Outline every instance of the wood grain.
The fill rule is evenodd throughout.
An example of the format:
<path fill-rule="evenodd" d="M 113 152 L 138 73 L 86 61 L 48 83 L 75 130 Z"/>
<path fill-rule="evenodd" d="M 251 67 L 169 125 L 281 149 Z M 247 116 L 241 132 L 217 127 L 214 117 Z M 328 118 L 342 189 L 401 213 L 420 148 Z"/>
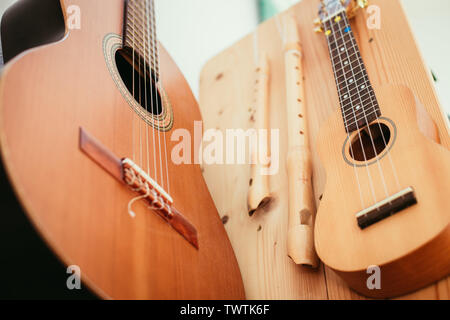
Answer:
<path fill-rule="evenodd" d="M 326 267 L 316 272 L 293 265 L 287 255 L 285 239 L 287 231 L 287 181 L 283 158 L 281 158 L 279 174 L 271 177 L 271 185 L 277 196 L 277 202 L 262 218 L 250 219 L 245 214 L 245 189 L 248 183 L 249 166 L 205 166 L 204 175 L 220 214 L 230 217 L 226 228 L 239 262 L 248 298 L 328 299 L 364 299 L 355 293 L 332 271 Z M 441 144 L 450 149 L 449 126 L 438 101 L 433 85 L 430 72 L 422 58 L 400 2 L 396 0 L 374 0 L 370 2 L 381 8 L 381 29 L 367 29 L 367 13 L 361 10 L 352 21 L 352 26 L 373 85 L 386 84 L 403 84 L 410 88 L 427 111 L 437 126 Z M 200 104 L 206 128 L 248 128 L 250 123 L 247 110 L 251 102 L 250 78 L 252 74 L 253 60 L 254 35 L 249 35 L 208 62 L 202 73 L 200 83 Z M 318 0 L 304 0 L 281 15 L 294 14 L 297 18 L 304 54 L 304 67 L 308 122 L 312 142 L 316 141 L 319 130 L 329 116 L 339 108 L 339 104 L 326 42 L 322 34 L 314 34 L 312 22 L 317 15 Z M 271 106 L 285 106 L 285 92 L 283 44 L 274 18 L 258 26 L 257 48 L 268 53 L 272 65 Z M 406 297 L 410 299 L 448 299 L 449 278 Z M 316 203 L 322 198 L 325 181 L 325 171 L 317 156 L 316 144 L 311 143 L 314 169 L 313 178 Z M 286 141 L 286 115 L 283 108 L 272 108 L 271 121 L 273 128 L 280 128 L 280 154 L 285 156 L 287 148 Z M 224 74 L 220 80 L 215 79 L 218 74 Z"/>
<path fill-rule="evenodd" d="M 200 249 L 196 249 L 176 233 L 169 225 L 142 202 L 135 203 L 136 218 L 131 219 L 126 206 L 135 195 L 88 158 L 79 148 L 79 128 L 83 127 L 107 148 L 120 157 L 133 157 L 133 150 L 140 150 L 140 145 L 147 144 L 152 153 L 135 156 L 144 170 L 153 168 L 153 154 L 162 152 L 161 145 L 146 139 L 146 131 L 151 136 L 154 130 L 143 125 L 120 93 L 106 66 L 102 45 L 104 37 L 111 32 L 121 35 L 123 16 L 123 0 L 109 0 L 107 7 L 102 0 L 66 0 L 64 5 L 78 4 L 82 13 L 82 30 L 71 30 L 64 41 L 30 51 L 9 63 L 3 71 L 0 86 L 0 136 L 2 157 L 15 190 L 34 225 L 48 244 L 66 265 L 77 265 L 81 268 L 82 280 L 103 298 L 128 299 L 241 299 L 245 297 L 237 262 L 198 165 L 175 165 L 170 159 L 170 151 L 177 142 L 171 141 L 171 132 L 177 129 L 187 129 L 193 137 L 194 120 L 202 120 L 198 106 L 184 78 L 166 51 L 161 47 L 160 60 L 163 85 L 174 109 L 174 126 L 172 131 L 161 133 L 160 138 L 167 140 L 168 162 L 163 158 L 162 166 L 168 166 L 171 195 L 175 205 L 198 229 Z M 151 176 L 166 189 L 168 183 L 151 171 Z"/>

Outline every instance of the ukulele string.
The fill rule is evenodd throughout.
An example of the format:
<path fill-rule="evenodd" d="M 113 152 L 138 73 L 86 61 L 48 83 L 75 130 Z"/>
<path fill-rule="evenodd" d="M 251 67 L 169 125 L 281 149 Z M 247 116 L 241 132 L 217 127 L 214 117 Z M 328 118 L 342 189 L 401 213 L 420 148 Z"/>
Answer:
<path fill-rule="evenodd" d="M 169 173 L 168 154 L 167 149 L 166 132 L 163 133 L 165 165 L 165 166 L 167 181 L 167 191 L 170 195 L 170 184 Z M 158 75 L 158 82 L 162 89 L 163 85 L 161 68 L 160 59 L 160 48 L 158 44 L 156 52 L 157 53 Z M 157 42 L 156 33 L 156 17 L 157 19 L 156 9 L 154 9 L 154 15 L 153 15 L 155 22 L 154 20 L 155 32 L 155 39 Z M 162 95 L 161 100 L 161 112 L 163 112 L 164 104 L 164 98 Z"/>
<path fill-rule="evenodd" d="M 359 190 L 361 203 L 363 208 L 365 207 L 365 203 L 363 199 L 361 184 L 356 166 L 356 165 L 353 161 L 353 166 Z M 327 38 L 330 56 L 330 57 L 333 62 L 333 57 L 330 40 L 331 40 L 331 37 L 334 37 L 336 45 L 338 43 L 334 29 L 330 21 L 330 26 L 333 31 Z M 369 179 L 369 183 L 372 195 L 376 204 L 377 202 L 373 185 L 372 180 L 368 166 L 366 165 L 366 169 Z M 335 63 L 332 63 L 333 68 L 336 81 L 336 85 L 339 93 L 340 93 L 338 78 Z M 350 146 L 351 154 L 354 155 L 353 145 L 351 144 L 350 133 L 347 129 L 347 136 Z M 356 124 L 359 137 L 365 160 L 366 158 L 362 143 L 360 131 L 358 123 Z M 347 118 L 343 109 L 342 111 L 344 122 L 345 127 L 347 128 Z M 342 66 L 344 65 L 342 59 L 339 49 L 338 54 L 340 62 Z M 351 97 L 350 91 L 347 85 L 346 87 L 348 96 Z M 354 110 L 353 108 L 353 113 L 355 113 Z"/>
<path fill-rule="evenodd" d="M 384 146 L 387 148 L 387 144 L 388 142 L 382 129 L 377 112 L 376 113 L 375 107 L 377 103 L 376 97 L 372 97 L 372 94 L 370 94 L 370 100 L 374 109 L 378 126 L 382 137 Z M 392 157 L 389 151 L 386 153 L 393 171 L 394 178 L 397 185 L 398 190 L 402 189 L 401 188 L 396 168 L 393 161 Z M 364 84 L 368 89 L 373 89 L 371 84 L 370 81 L 366 80 Z M 364 66 L 364 64 L 360 55 L 358 57 L 358 66 L 360 67 Z M 355 39 L 351 36 L 352 47 L 356 47 Z M 346 24 L 346 28 L 350 28 L 350 27 L 349 23 L 347 18 L 344 24 Z"/>
<path fill-rule="evenodd" d="M 152 53 L 154 60 L 155 65 L 155 69 L 156 69 L 154 78 L 155 88 L 156 112 L 160 112 L 159 105 L 158 92 L 159 72 L 158 68 L 159 64 L 156 53 L 158 44 L 156 38 L 155 12 L 154 4 L 154 0 L 150 0 L 150 4 L 151 20 L 150 22 L 152 27 L 152 37 L 153 35 L 152 44 L 153 51 Z M 158 114 L 157 119 L 158 117 L 157 126 L 158 140 L 159 156 L 159 160 L 161 179 L 161 186 L 164 190 L 164 180 L 163 167 L 161 151 L 161 130 L 159 122 L 161 118 L 161 114 Z"/>
<path fill-rule="evenodd" d="M 281 23 L 279 14 L 275 17 L 275 21 L 278 32 L 283 45 L 284 47 L 286 44 L 286 27 L 284 23 Z M 366 207 L 365 206 L 362 194 L 362 190 L 356 166 L 357 165 L 353 164 L 354 173 L 356 178 L 356 180 L 358 187 L 359 195 L 362 207 Z M 337 75 L 334 64 L 332 64 L 333 70 L 335 77 L 337 79 Z M 330 58 L 332 57 L 332 53 L 329 45 L 329 50 Z M 350 135 L 351 134 L 347 133 L 347 136 L 350 141 Z M 344 124 L 346 121 L 345 116 L 344 118 Z M 353 150 L 351 145 L 352 154 L 353 154 Z"/>
<path fill-rule="evenodd" d="M 284 23 L 282 24 L 280 20 L 279 15 L 275 16 L 275 21 L 278 32 L 282 41 L 283 46 L 286 45 L 286 27 Z M 353 167 L 356 180 L 358 187 L 359 195 L 362 207 L 365 207 L 365 204 L 363 198 L 361 185 L 359 177 L 356 166 L 357 165 L 353 163 Z M 337 75 L 334 64 L 332 64 L 334 74 L 336 79 L 337 79 Z M 328 45 L 329 50 L 330 58 L 332 57 L 331 47 L 329 46 Z M 350 135 L 351 134 L 347 133 L 348 140 L 350 141 Z M 350 147 L 353 155 L 353 148 L 351 144 Z M 346 123 L 346 119 L 344 116 L 344 124 Z"/>
<path fill-rule="evenodd" d="M 356 77 L 353 67 L 350 62 L 350 68 L 356 89 L 357 89 L 358 100 L 360 101 L 360 105 L 359 105 L 363 112 L 366 124 L 367 124 L 367 129 L 376 159 L 376 161 L 382 182 L 386 197 L 387 198 L 389 197 L 389 193 L 387 187 L 386 181 L 377 153 L 372 133 L 364 105 L 360 90 L 359 89 L 358 80 Z M 339 30 L 347 56 L 348 56 L 349 49 L 345 41 L 345 37 L 338 21 L 336 24 Z M 357 52 L 359 51 L 356 45 L 353 41 L 353 38 L 351 28 L 348 32 L 350 36 L 352 48 Z M 362 145 L 361 135 L 360 138 L 360 142 L 363 149 L 364 159 L 366 163 L 366 167 L 368 168 L 367 160 L 365 151 Z M 345 14 L 343 14 L 343 20 L 345 24 L 345 28 L 349 27 L 348 23 L 347 25 L 348 20 Z M 354 112 L 355 121 L 358 121 L 356 113 L 358 110 L 356 106 L 356 111 L 352 103 L 352 108 Z M 350 84 L 346 83 L 348 89 Z M 331 20 L 330 23 L 334 23 Z M 372 103 L 372 109 L 374 106 Z M 358 123 L 356 123 L 356 124 L 358 128 Z M 343 111 L 345 112 L 345 108 Z M 377 203 L 377 201 L 374 202 Z"/>

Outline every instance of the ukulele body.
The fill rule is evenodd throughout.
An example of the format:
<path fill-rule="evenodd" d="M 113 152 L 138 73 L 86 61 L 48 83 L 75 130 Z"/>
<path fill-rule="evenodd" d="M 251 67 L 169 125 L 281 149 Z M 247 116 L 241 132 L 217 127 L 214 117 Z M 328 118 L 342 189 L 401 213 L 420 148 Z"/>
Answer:
<path fill-rule="evenodd" d="M 401 295 L 418 289 L 438 280 L 450 273 L 450 202 L 448 198 L 450 191 L 450 153 L 434 141 L 422 134 L 432 127 L 422 123 L 419 130 L 419 123 L 426 120 L 416 115 L 421 113 L 413 94 L 407 87 L 390 85 L 375 89 L 382 114 L 380 122 L 386 125 L 390 135 L 385 149 L 374 158 L 368 161 L 357 161 L 350 155 L 348 140 L 356 142 L 357 132 L 352 133 L 349 138 L 344 128 L 341 111 L 336 112 L 321 129 L 317 142 L 320 158 L 328 174 L 324 195 L 319 207 L 315 224 L 315 243 L 318 254 L 322 260 L 342 277 L 353 289 L 362 294 L 371 297 L 383 298 Z M 413 188 L 417 203 L 379 221 L 364 229 L 359 228 L 356 217 L 357 213 L 402 190 L 409 187 Z M 368 289 L 367 280 L 374 272 L 367 269 L 372 266 L 380 267 L 381 289 Z"/>
<path fill-rule="evenodd" d="M 107 65 L 104 50 L 104 39 L 109 34 L 122 35 L 124 0 L 99 1 L 85 0 L 69 0 L 61 3 L 64 10 L 73 3 L 81 8 L 82 22 L 80 30 L 71 30 L 62 41 L 30 50 L 5 65 L 0 82 L 0 137 L 2 158 L 7 173 L 16 193 L 30 220 L 47 244 L 66 266 L 75 265 L 80 267 L 82 281 L 102 298 L 125 299 L 241 299 L 245 297 L 239 268 L 224 228 L 205 183 L 199 165 L 175 165 L 171 160 L 171 149 L 179 141 L 171 141 L 171 134 L 178 129 L 187 129 L 194 141 L 194 121 L 202 121 L 198 106 L 183 76 L 165 50 L 160 45 L 160 61 L 161 83 L 173 111 L 173 126 L 166 132 L 159 132 L 143 122 L 139 125 L 138 117 L 119 90 Z M 199 249 L 194 247 L 142 201 L 134 204 L 135 219 L 129 215 L 127 204 L 137 195 L 114 178 L 82 152 L 79 145 L 81 127 L 117 156 L 130 158 L 142 147 L 142 164 L 151 163 L 155 152 L 158 160 L 163 159 L 163 168 L 157 167 L 157 172 L 167 173 L 165 187 L 170 183 L 170 191 L 175 207 L 197 228 Z M 141 130 L 133 146 L 132 130 Z M 166 143 L 167 161 L 164 152 L 164 134 Z"/>

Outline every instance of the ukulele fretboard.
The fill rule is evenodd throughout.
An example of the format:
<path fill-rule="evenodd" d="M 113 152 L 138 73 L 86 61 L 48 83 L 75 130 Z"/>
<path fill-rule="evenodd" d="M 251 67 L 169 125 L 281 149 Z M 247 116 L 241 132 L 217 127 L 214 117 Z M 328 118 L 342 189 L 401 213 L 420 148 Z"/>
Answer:
<path fill-rule="evenodd" d="M 347 17 L 345 13 L 342 12 L 323 23 L 325 35 L 327 39 L 337 87 L 339 96 L 342 114 L 346 131 L 351 132 L 363 128 L 381 115 L 379 107 L 374 91 L 372 87 L 362 58 Z"/>

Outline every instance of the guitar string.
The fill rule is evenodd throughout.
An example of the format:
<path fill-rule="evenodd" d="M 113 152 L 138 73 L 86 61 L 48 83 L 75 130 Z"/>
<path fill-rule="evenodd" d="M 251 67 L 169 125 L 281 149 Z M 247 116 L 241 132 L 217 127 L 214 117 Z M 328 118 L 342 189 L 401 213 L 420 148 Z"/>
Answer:
<path fill-rule="evenodd" d="M 139 165 L 142 169 L 143 167 L 143 155 L 142 148 L 143 150 L 142 143 L 142 121 L 143 120 L 139 119 Z M 138 51 L 138 64 L 139 70 L 138 75 L 139 95 L 139 106 L 142 107 L 142 92 L 140 74 L 141 76 L 141 55 L 142 53 Z M 135 4 L 136 2 L 136 0 L 135 0 Z"/>
<path fill-rule="evenodd" d="M 157 102 L 158 98 L 158 90 L 156 86 L 155 75 L 157 71 L 156 60 L 154 45 L 154 36 L 152 18 L 153 12 L 151 6 L 151 0 L 145 0 L 145 6 L 147 7 L 149 14 L 146 18 L 149 26 L 149 34 L 148 38 L 152 63 L 152 67 L 150 75 L 150 79 L 152 86 L 152 117 L 155 121 L 153 123 L 154 137 L 153 135 L 154 151 L 155 170 L 158 172 L 156 177 L 160 176 L 160 179 L 155 180 L 162 186 L 160 187 L 165 188 L 161 182 L 164 178 L 160 173 L 161 164 L 158 160 L 158 155 L 156 151 L 157 145 L 160 155 L 160 147 L 158 143 L 157 136 L 159 133 L 159 127 L 158 125 L 159 119 L 157 114 L 158 108 Z"/>
<path fill-rule="evenodd" d="M 135 99 L 135 16 L 133 12 L 133 29 L 132 31 L 133 35 L 132 56 L 132 87 L 133 99 Z M 132 147 L 133 159 L 134 163 L 137 159 L 136 158 L 136 148 L 135 143 L 136 145 L 135 126 L 135 120 L 136 116 L 134 111 L 132 114 Z M 131 3 L 128 4 L 131 6 Z"/>
<path fill-rule="evenodd" d="M 149 59 L 151 59 L 149 69 L 151 98 L 151 114 L 149 114 L 153 120 L 155 119 L 154 112 L 154 102 L 153 81 L 154 63 L 153 54 L 151 55 L 149 54 Z M 158 181 L 157 158 L 156 157 L 156 146 L 155 129 L 155 125 L 156 124 L 152 123 L 152 130 L 153 152 L 153 160 L 155 176 L 155 181 Z M 146 40 L 148 40 L 149 52 L 152 52 L 153 50 L 150 39 L 151 39 L 151 27 L 149 18 L 150 12 L 147 0 L 145 0 L 144 4 L 148 13 L 146 16 L 146 22 L 148 26 L 148 36 Z"/>
<path fill-rule="evenodd" d="M 144 118 L 148 117 L 147 90 L 147 76 L 146 72 L 147 66 L 147 57 L 145 36 L 146 32 L 146 25 L 142 18 L 138 16 L 141 24 L 140 31 L 142 41 L 140 45 L 140 52 L 138 52 L 139 66 L 138 78 L 139 84 L 139 108 L 145 109 Z M 140 157 L 139 165 L 145 172 L 145 167 L 143 162 L 142 141 L 142 119 L 138 119 L 139 123 L 139 159 Z M 146 11 L 142 12 L 143 9 L 138 0 L 132 0 L 128 5 L 133 6 L 133 20 L 135 20 L 137 15 L 141 14 L 145 17 Z M 128 212 L 133 219 L 136 215 L 132 208 L 133 203 L 141 199 L 146 198 L 149 194 L 148 184 L 145 184 L 147 188 L 147 191 L 145 195 L 141 195 L 134 198 L 128 203 Z M 149 159 L 148 146 L 149 142 L 148 137 L 148 121 L 144 119 L 144 129 L 146 132 L 147 141 L 146 145 L 147 155 L 147 172 L 150 176 L 149 167 Z M 144 99 L 145 107 L 143 106 L 142 102 L 141 74 L 144 79 Z M 133 37 L 135 36 L 135 32 L 137 31 L 133 21 Z M 143 70 L 141 70 L 141 59 L 143 59 Z M 133 92 L 134 90 L 134 83 L 135 79 L 133 74 Z M 135 62 L 133 53 L 133 66 Z"/>
<path fill-rule="evenodd" d="M 377 158 L 377 153 L 372 133 L 366 112 L 360 92 L 358 86 L 355 75 L 353 66 L 350 64 L 350 68 L 357 92 L 360 102 L 360 106 L 363 110 L 364 117 L 367 125 L 367 128 L 376 160 L 376 161 L 382 182 L 386 197 L 387 199 L 389 196 L 389 194 L 384 174 L 378 156 Z M 346 39 L 345 38 L 340 25 L 339 20 L 336 24 L 339 30 L 340 35 L 342 40 Z M 348 21 L 347 17 L 345 13 L 341 14 L 344 18 L 341 17 L 341 21 L 343 20 L 348 27 L 346 20 Z M 353 40 L 354 38 L 353 33 L 351 29 L 347 32 Z M 345 43 L 343 45 L 347 54 L 349 49 Z M 367 161 L 366 154 L 364 148 L 363 151 L 365 163 Z M 353 48 L 359 51 L 359 48 L 353 44 Z M 354 115 L 357 122 L 356 111 Z M 362 140 L 360 140 L 362 148 L 363 148 Z M 343 77 L 347 78 L 346 72 Z M 333 24 L 333 21 L 329 22 Z M 352 106 L 353 110 L 355 108 Z M 351 141 L 348 142 L 351 143 Z M 374 202 L 377 203 L 377 201 Z"/>
<path fill-rule="evenodd" d="M 155 33 L 155 40 L 157 44 L 157 48 L 156 53 L 157 53 L 158 75 L 158 82 L 162 88 L 163 86 L 161 66 L 160 57 L 160 48 L 157 41 L 156 32 L 156 26 L 157 24 L 156 20 L 157 16 L 156 12 L 156 8 L 154 4 L 154 0 L 152 0 L 153 2 L 153 14 Z M 170 188 L 169 169 L 168 156 L 167 147 L 166 132 L 165 132 L 161 135 L 163 135 L 164 147 L 165 167 L 167 180 L 167 191 L 170 195 Z M 161 98 L 161 111 L 163 111 L 164 105 L 164 101 L 162 96 Z"/>
<path fill-rule="evenodd" d="M 152 12 L 151 20 L 153 37 L 153 43 L 155 59 L 155 67 L 157 70 L 155 78 L 155 86 L 157 95 L 155 96 L 156 100 L 156 110 L 162 112 L 162 105 L 160 110 L 158 95 L 159 91 L 158 88 L 160 73 L 159 67 L 158 48 L 158 44 L 156 36 L 156 28 L 155 13 L 154 0 L 150 0 L 150 4 Z M 160 123 L 158 120 L 158 135 L 160 163 L 160 167 L 162 179 L 162 185 L 164 189 L 164 181 L 163 166 L 161 146 L 161 136 Z"/>
<path fill-rule="evenodd" d="M 154 0 L 150 0 L 150 6 L 152 15 L 150 23 L 151 23 L 153 39 L 152 40 L 152 44 L 153 52 L 152 52 L 155 64 L 155 69 L 157 70 L 154 81 L 155 85 L 155 90 L 156 110 L 158 113 L 159 109 L 158 93 L 159 71 L 159 61 L 157 61 L 157 57 L 156 52 L 158 44 L 156 38 L 156 28 L 154 19 L 155 11 L 154 4 Z M 164 190 L 164 182 L 163 167 L 161 145 L 161 130 L 160 125 L 158 120 L 157 123 L 158 142 L 159 154 L 159 161 L 161 177 L 161 186 Z M 162 107 L 161 110 L 162 113 Z"/>
<path fill-rule="evenodd" d="M 332 61 L 333 68 L 335 75 L 335 79 L 337 75 L 336 69 L 333 58 L 331 47 L 331 37 L 335 37 L 334 38 L 337 44 L 337 40 L 335 35 L 334 28 L 330 22 L 330 26 L 333 31 L 327 38 L 328 45 L 330 54 L 330 57 Z M 369 178 L 369 182 L 370 190 L 374 199 L 375 203 L 377 203 L 376 197 L 369 168 L 366 162 L 366 170 Z M 355 163 L 353 163 L 355 174 L 358 181 L 358 187 L 360 190 L 361 201 L 363 204 L 363 209 L 365 206 L 363 199 L 362 191 L 361 186 L 359 179 L 358 171 Z M 356 124 L 359 138 L 365 161 L 367 160 L 362 143 L 360 130 L 357 122 Z M 352 155 L 355 155 L 352 144 L 350 143 L 350 148 Z M 342 58 L 340 53 L 338 53 L 339 59 L 342 65 L 343 63 Z M 348 141 L 350 142 L 350 136 L 350 132 L 347 130 Z M 347 120 L 344 115 L 344 123 L 347 127 Z M 347 89 L 348 94 L 350 95 L 350 90 Z M 339 88 L 337 85 L 337 87 L 339 93 Z M 353 112 L 354 114 L 354 109 Z"/>
<path fill-rule="evenodd" d="M 390 152 L 387 152 L 387 155 L 390 162 L 391 167 L 393 171 L 395 181 L 396 181 L 397 187 L 400 191 L 401 187 L 400 182 L 398 176 L 397 171 L 395 166 L 391 155 Z M 378 121 L 377 121 L 383 141 L 383 142 L 387 149 L 387 140 L 382 129 L 380 122 Z M 375 108 L 373 103 L 376 103 L 376 98 L 374 97 L 370 94 L 370 99 L 372 103 L 373 108 Z M 364 65 L 362 59 L 359 55 L 358 58 L 358 62 L 360 67 Z M 356 47 L 356 45 L 354 37 L 350 37 L 350 41 L 353 43 L 353 47 Z M 365 85 L 369 88 L 372 88 L 370 81 L 367 81 L 363 84 Z M 348 20 L 349 19 L 345 19 L 346 27 L 347 28 L 351 27 L 350 26 Z M 379 120 L 378 114 L 375 111 L 375 113 L 377 120 Z"/>
<path fill-rule="evenodd" d="M 144 21 L 141 22 L 144 22 L 142 25 L 143 33 L 143 37 L 142 37 L 144 55 L 143 59 L 144 63 L 143 77 L 144 79 L 144 96 L 145 110 L 146 112 L 145 117 L 148 117 L 148 113 L 147 80 L 147 50 L 145 38 L 147 28 Z M 144 126 L 145 133 L 146 139 L 146 152 L 147 172 L 150 177 L 150 172 L 149 151 L 149 135 L 148 137 L 149 126 L 148 121 L 145 121 Z M 144 17 L 147 13 L 144 7 Z"/>

